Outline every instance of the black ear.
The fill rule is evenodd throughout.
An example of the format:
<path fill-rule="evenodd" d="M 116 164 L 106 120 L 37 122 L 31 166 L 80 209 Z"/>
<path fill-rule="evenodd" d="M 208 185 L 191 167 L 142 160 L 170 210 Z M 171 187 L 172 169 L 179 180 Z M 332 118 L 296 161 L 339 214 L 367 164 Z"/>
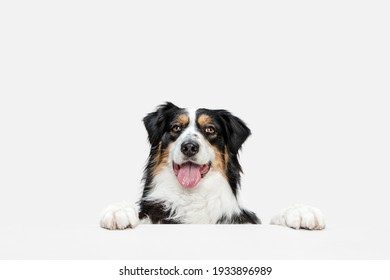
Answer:
<path fill-rule="evenodd" d="M 160 141 L 165 129 L 166 125 L 166 117 L 168 113 L 181 109 L 169 101 L 166 103 L 159 106 L 156 111 L 148 114 L 143 120 L 146 129 L 148 133 L 148 138 L 150 142 L 151 146 L 157 146 Z"/>
<path fill-rule="evenodd" d="M 226 138 L 227 144 L 229 149 L 232 153 L 237 154 L 240 149 L 242 145 L 251 134 L 250 130 L 242 120 L 237 117 L 233 116 L 230 112 L 223 110 L 222 109 L 221 114 L 222 118 L 225 125 L 226 133 L 227 131 Z"/>

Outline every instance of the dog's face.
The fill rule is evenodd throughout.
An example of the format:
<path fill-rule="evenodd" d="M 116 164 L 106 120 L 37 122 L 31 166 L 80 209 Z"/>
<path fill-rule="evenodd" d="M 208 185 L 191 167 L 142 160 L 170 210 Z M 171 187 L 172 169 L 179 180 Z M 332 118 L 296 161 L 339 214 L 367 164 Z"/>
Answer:
<path fill-rule="evenodd" d="M 172 172 L 182 187 L 191 189 L 196 187 L 202 179 L 206 177 L 210 171 L 220 172 L 229 182 L 232 187 L 236 188 L 239 181 L 239 173 L 241 169 L 238 163 L 237 155 L 239 150 L 244 142 L 250 134 L 250 130 L 241 120 L 225 110 L 213 110 L 205 109 L 189 110 L 178 107 L 171 103 L 167 103 L 159 107 L 156 111 L 149 114 L 144 118 L 144 123 L 147 130 L 151 147 L 148 168 L 149 173 L 144 175 L 151 181 L 156 174 L 164 168 L 171 168 Z"/>

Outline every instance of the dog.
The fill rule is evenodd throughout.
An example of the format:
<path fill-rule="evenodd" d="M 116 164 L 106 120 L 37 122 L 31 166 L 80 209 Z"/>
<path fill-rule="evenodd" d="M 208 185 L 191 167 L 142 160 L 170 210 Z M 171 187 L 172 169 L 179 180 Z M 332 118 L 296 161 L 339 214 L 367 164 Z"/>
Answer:
<path fill-rule="evenodd" d="M 157 107 L 156 111 L 148 114 L 143 120 L 150 144 L 150 152 L 144 172 L 143 181 L 144 186 L 142 195 L 136 207 L 126 202 L 110 205 L 103 213 L 100 223 L 101 227 L 112 230 L 117 229 L 133 228 L 141 223 L 164 224 L 261 224 L 260 220 L 255 213 L 245 208 L 239 199 L 240 191 L 240 179 L 242 170 L 238 158 L 239 151 L 246 140 L 252 133 L 243 121 L 226 110 L 196 109 L 185 109 L 168 102 Z M 271 224 L 283 225 L 296 229 L 320 230 L 325 228 L 323 213 L 319 209 L 309 206 L 297 205 L 283 210 L 271 219 Z"/>

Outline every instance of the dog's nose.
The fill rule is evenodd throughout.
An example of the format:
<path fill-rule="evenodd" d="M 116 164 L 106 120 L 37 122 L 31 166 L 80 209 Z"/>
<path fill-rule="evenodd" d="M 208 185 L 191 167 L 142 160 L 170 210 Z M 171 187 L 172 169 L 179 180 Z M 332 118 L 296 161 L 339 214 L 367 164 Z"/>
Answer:
<path fill-rule="evenodd" d="M 188 141 L 183 143 L 182 142 L 181 148 L 181 152 L 185 155 L 189 157 L 194 156 L 199 150 L 199 146 L 196 142 L 192 141 Z"/>

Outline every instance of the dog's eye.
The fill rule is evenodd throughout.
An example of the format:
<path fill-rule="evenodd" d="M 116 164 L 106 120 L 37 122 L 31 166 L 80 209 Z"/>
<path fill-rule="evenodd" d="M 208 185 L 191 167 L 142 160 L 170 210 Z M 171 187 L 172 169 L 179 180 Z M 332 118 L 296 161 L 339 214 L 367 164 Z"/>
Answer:
<path fill-rule="evenodd" d="M 204 131 L 206 132 L 204 133 L 210 134 L 214 134 L 215 132 L 215 128 L 211 126 L 207 126 L 209 127 L 205 127 Z"/>
<path fill-rule="evenodd" d="M 171 132 L 176 133 L 181 131 L 182 130 L 181 126 L 177 125 L 175 125 L 171 128 Z"/>

